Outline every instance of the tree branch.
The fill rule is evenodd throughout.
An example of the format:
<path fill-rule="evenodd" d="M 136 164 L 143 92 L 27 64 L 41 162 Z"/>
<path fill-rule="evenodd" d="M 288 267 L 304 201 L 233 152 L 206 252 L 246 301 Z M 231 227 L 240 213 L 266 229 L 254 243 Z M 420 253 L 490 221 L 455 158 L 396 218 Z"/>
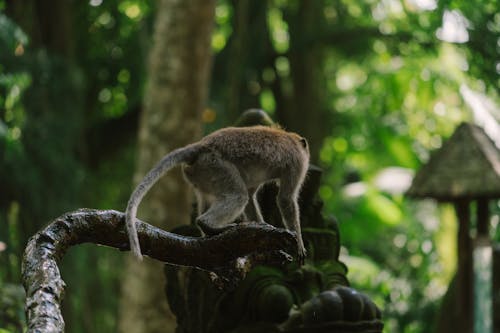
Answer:
<path fill-rule="evenodd" d="M 64 331 L 64 323 L 61 313 L 60 304 L 63 298 L 65 284 L 61 277 L 57 264 L 62 258 L 69 247 L 83 243 L 93 243 L 112 247 L 122 250 L 129 250 L 128 238 L 125 228 L 125 215 L 121 212 L 110 210 L 98 210 L 82 209 L 61 216 L 31 238 L 25 250 L 22 271 L 23 284 L 27 294 L 26 307 L 28 322 L 28 332 L 58 333 Z M 232 286 L 242 279 L 253 266 L 265 263 L 282 264 L 292 259 L 285 251 L 296 254 L 296 239 L 292 233 L 266 224 L 249 223 L 241 224 L 213 237 L 192 237 L 176 235 L 139 221 L 136 226 L 143 254 L 169 264 L 191 266 L 214 272 L 211 277 L 216 276 L 215 282 L 222 286 Z"/>

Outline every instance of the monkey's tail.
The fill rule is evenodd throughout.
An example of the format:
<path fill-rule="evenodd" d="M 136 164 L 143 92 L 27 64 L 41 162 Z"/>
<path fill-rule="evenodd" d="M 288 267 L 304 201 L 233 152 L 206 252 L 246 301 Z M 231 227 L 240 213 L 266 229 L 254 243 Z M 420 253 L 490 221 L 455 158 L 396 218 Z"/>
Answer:
<path fill-rule="evenodd" d="M 185 147 L 174 150 L 165 156 L 156 164 L 154 168 L 150 170 L 133 192 L 128 202 L 126 213 L 126 226 L 130 244 L 130 248 L 134 255 L 140 260 L 142 260 L 142 256 L 135 221 L 138 207 L 143 197 L 158 180 L 168 171 L 175 166 L 184 162 L 188 162 L 194 158 L 199 150 L 197 145 L 193 144 Z"/>

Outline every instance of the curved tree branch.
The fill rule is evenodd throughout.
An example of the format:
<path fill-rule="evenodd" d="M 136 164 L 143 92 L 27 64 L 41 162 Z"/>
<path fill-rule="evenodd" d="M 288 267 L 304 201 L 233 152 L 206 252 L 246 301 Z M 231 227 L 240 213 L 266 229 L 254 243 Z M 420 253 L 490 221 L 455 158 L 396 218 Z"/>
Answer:
<path fill-rule="evenodd" d="M 65 286 L 57 264 L 62 258 L 69 247 L 83 243 L 93 243 L 125 250 L 129 249 L 128 238 L 124 225 L 125 217 L 123 213 L 118 211 L 81 209 L 61 216 L 31 238 L 24 253 L 22 272 L 23 282 L 27 294 L 26 307 L 28 322 L 28 333 L 52 333 L 64 331 L 64 323 L 61 313 L 60 304 L 62 300 Z M 138 222 L 137 226 L 142 252 L 150 257 L 170 264 L 196 267 L 216 273 L 218 283 L 224 286 L 233 285 L 243 278 L 254 265 L 265 263 L 283 263 L 291 260 L 289 255 L 282 251 L 296 254 L 296 240 L 294 235 L 288 231 L 263 224 L 249 223 L 241 224 L 213 237 L 194 237 L 182 236 L 167 232 L 143 222 Z"/>

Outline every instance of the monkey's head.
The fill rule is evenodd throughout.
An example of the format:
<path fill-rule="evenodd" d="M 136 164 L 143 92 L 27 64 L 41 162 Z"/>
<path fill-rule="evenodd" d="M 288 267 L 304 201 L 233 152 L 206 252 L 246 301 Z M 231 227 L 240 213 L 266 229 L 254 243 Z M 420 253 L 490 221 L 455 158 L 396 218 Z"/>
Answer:
<path fill-rule="evenodd" d="M 237 127 L 248 127 L 258 125 L 274 127 L 275 125 L 273 121 L 270 117 L 264 110 L 258 109 L 249 109 L 244 111 L 237 121 L 235 125 Z"/>

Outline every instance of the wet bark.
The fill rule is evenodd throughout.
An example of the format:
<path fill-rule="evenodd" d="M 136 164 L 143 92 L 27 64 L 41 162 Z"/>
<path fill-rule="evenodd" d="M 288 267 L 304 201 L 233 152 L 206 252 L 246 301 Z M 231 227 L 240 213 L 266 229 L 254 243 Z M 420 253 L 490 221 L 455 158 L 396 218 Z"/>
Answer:
<path fill-rule="evenodd" d="M 65 286 L 58 267 L 58 263 L 70 247 L 82 243 L 93 243 L 112 247 L 125 251 L 129 249 L 128 239 L 124 225 L 125 218 L 123 213 L 111 210 L 102 211 L 98 210 L 82 209 L 61 216 L 31 238 L 25 250 L 22 273 L 24 287 L 27 294 L 26 307 L 28 323 L 28 333 L 42 332 L 47 333 L 64 332 L 64 322 L 61 312 L 61 307 Z M 291 257 L 283 251 L 295 254 L 296 241 L 294 235 L 288 231 L 261 224 L 242 224 L 214 237 L 194 237 L 182 236 L 167 232 L 143 222 L 138 222 L 137 228 L 143 254 L 166 263 L 196 267 L 212 272 L 211 277 L 219 287 L 232 287 L 240 281 L 252 267 L 258 264 L 274 264 L 288 262 Z M 141 266 L 137 261 L 134 265 Z"/>

